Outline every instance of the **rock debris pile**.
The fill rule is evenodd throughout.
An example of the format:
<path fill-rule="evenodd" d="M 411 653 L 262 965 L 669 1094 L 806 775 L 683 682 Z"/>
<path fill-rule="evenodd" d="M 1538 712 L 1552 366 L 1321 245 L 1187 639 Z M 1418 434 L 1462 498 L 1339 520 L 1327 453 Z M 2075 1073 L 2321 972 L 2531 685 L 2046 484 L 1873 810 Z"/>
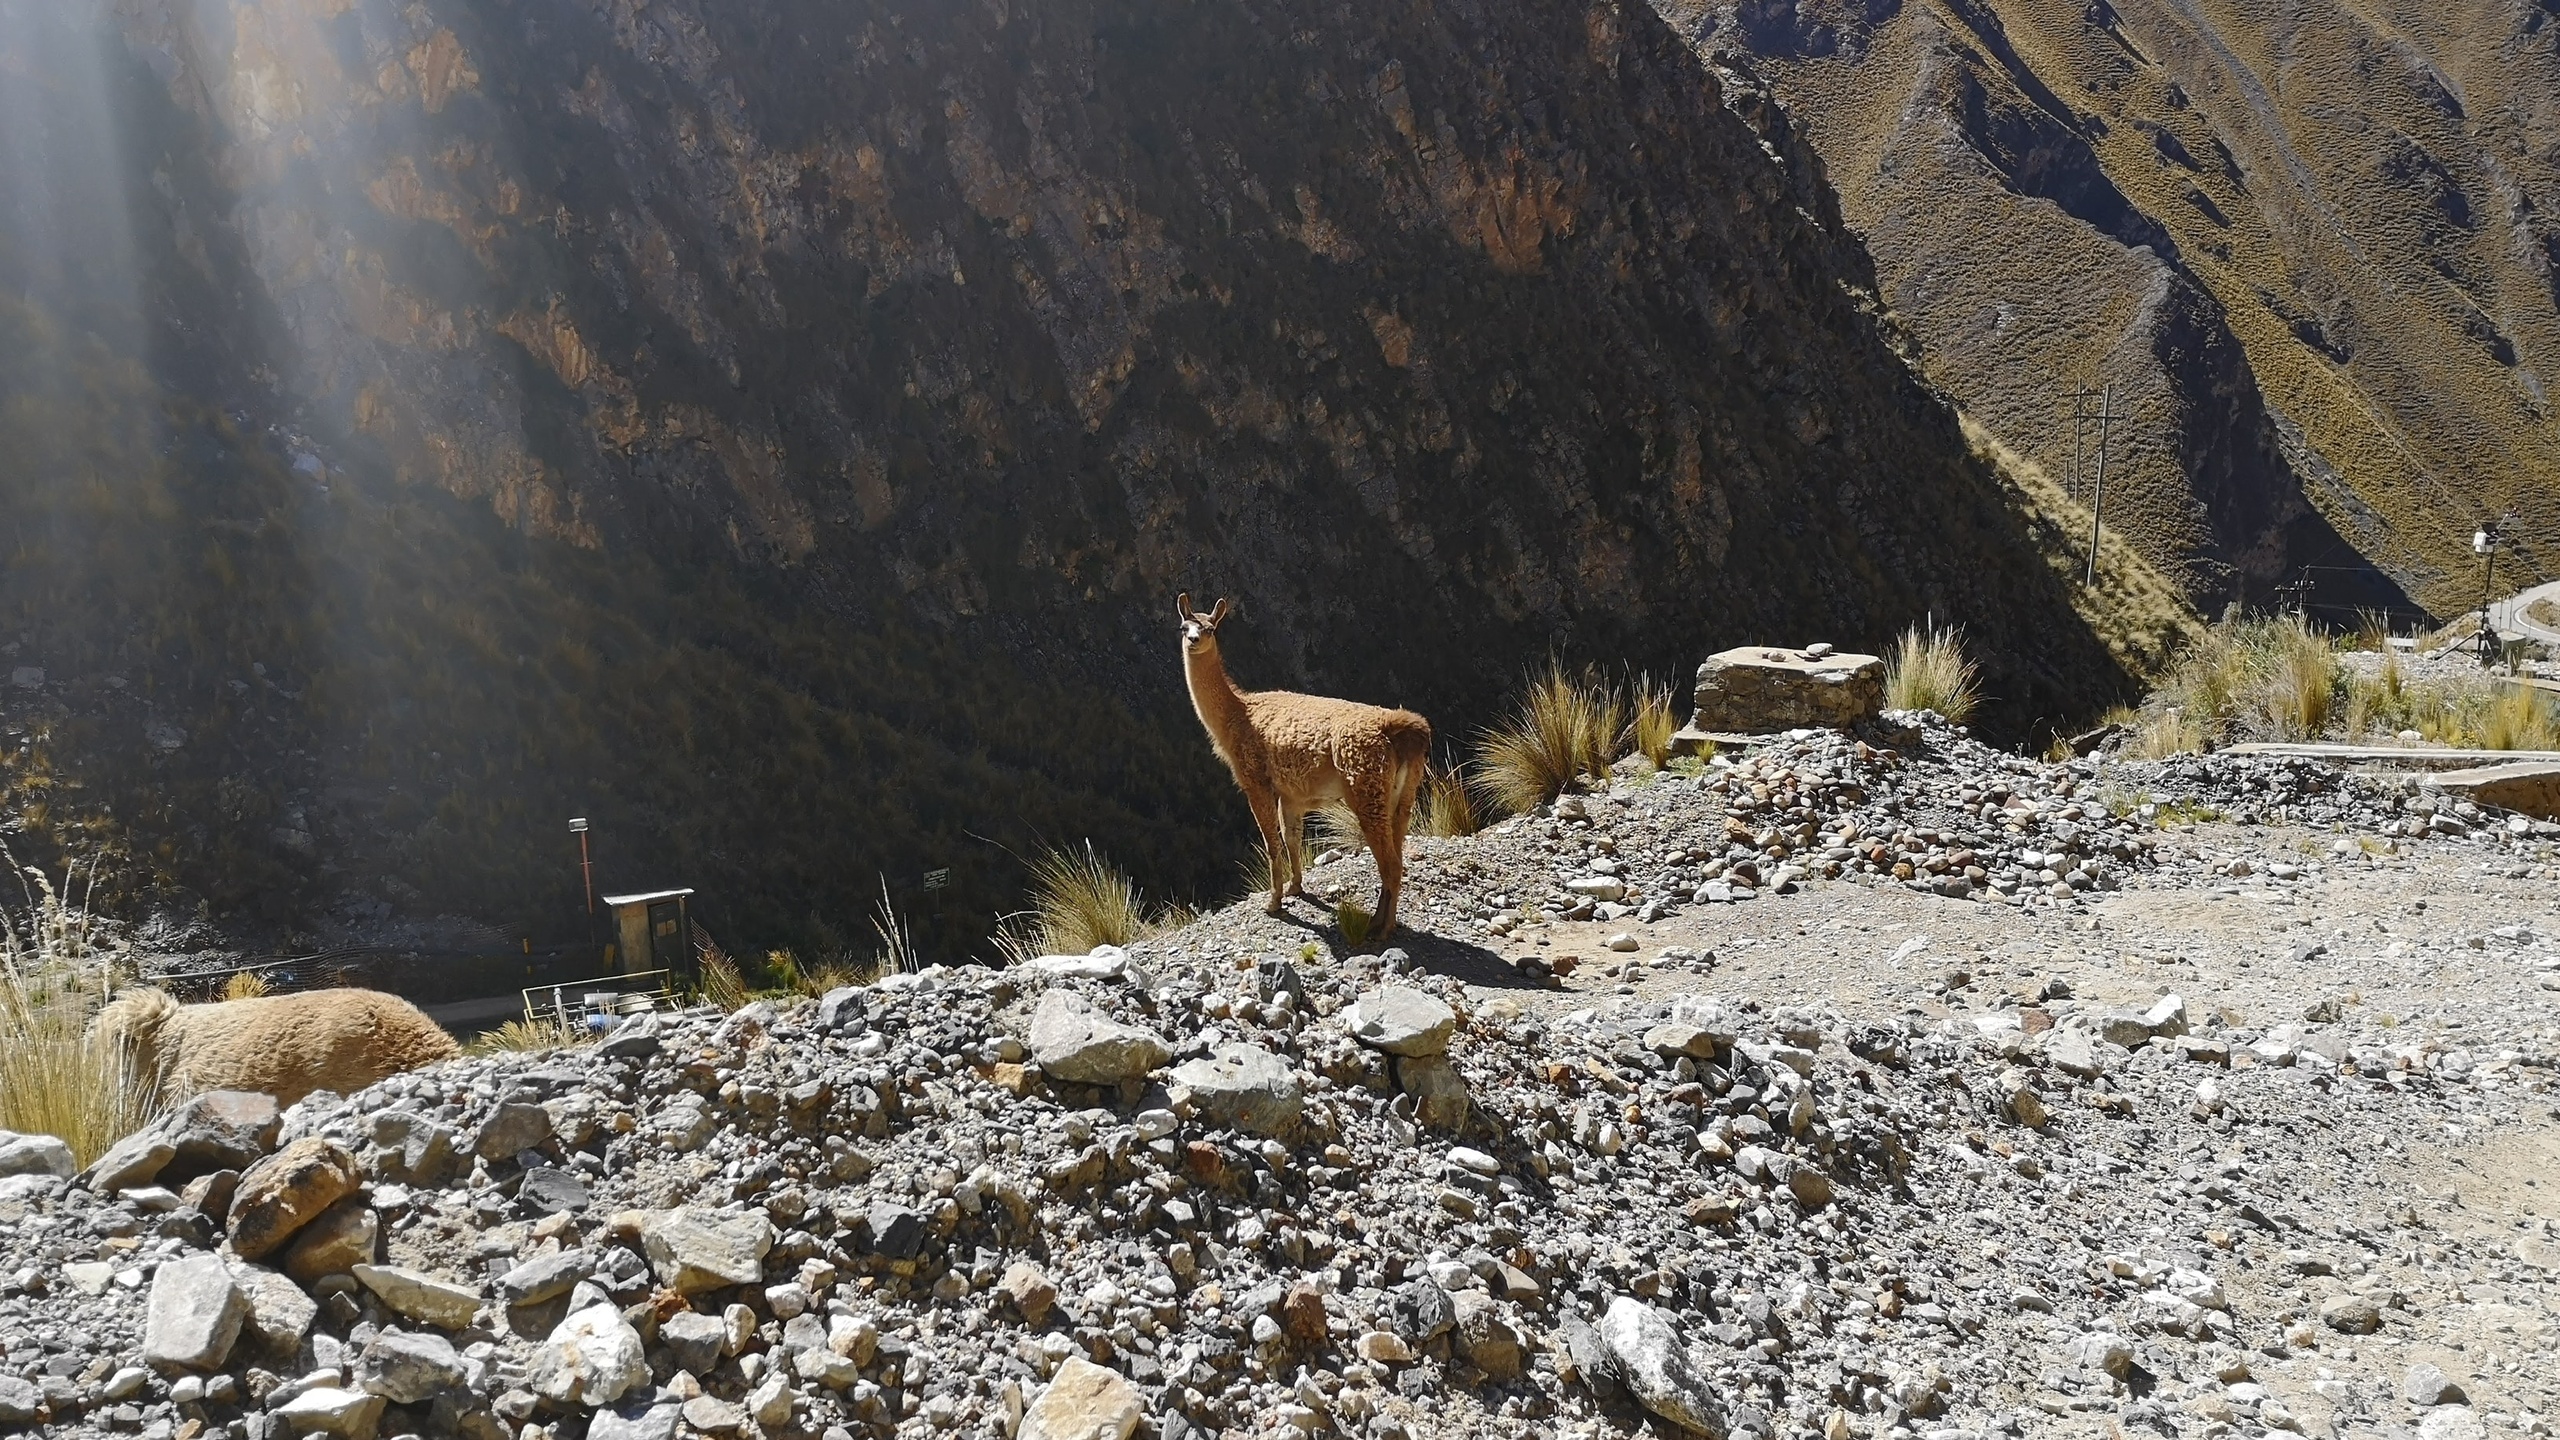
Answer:
<path fill-rule="evenodd" d="M 2163 826 L 2203 819 L 2351 828 L 2387 851 L 2395 837 L 2465 840 L 2522 853 L 2560 836 L 2560 825 L 2490 812 L 2418 786 L 2351 775 L 2309 759 L 2219 755 L 2134 764 L 2093 757 L 2052 765 L 1990 749 L 1926 713 L 1888 713 L 1895 727 L 1865 738 L 1842 731 L 1801 731 L 1736 757 L 1718 755 L 1698 774 L 1668 774 L 1600 796 L 1567 795 L 1533 815 L 1505 822 L 1469 844 L 1475 868 L 1508 881 L 1441 904 L 1441 915 L 1503 938 L 1558 920 L 1653 921 L 1692 905 L 1746 901 L 1822 879 L 1896 884 L 1952 898 L 2061 906 L 2120 885 L 2129 874 L 2191 859 L 2171 852 Z M 2363 854 L 2359 841 L 2341 838 L 2330 850 L 2337 859 Z M 1532 886 L 1513 879 L 1530 867 L 1547 872 Z"/>
<path fill-rule="evenodd" d="M 583 1049 L 460 1060 L 282 1110 L 263 1095 L 201 1095 L 78 1173 L 59 1141 L 0 1134 L 0 1427 L 173 1440 L 456 1435 L 471 1440 L 948 1436 L 1051 1440 L 1212 1435 L 1972 1437 L 2102 1429 L 2174 1435 L 2272 1434 L 2302 1423 L 2265 1371 L 2354 1336 L 2407 1334 L 2432 1303 L 2386 1265 L 2422 1252 L 2523 1277 L 2541 1251 L 2488 1249 L 2356 1184 L 2419 1116 L 2464 1126 L 2547 1098 L 2555 1047 L 2451 1049 L 2336 1004 L 2263 1028 L 2168 992 L 2127 1007 L 2082 1000 L 2059 978 L 1987 1012 L 1867 1014 L 1695 992 L 1566 1008 L 1536 988 L 1472 990 L 1405 955 L 1226 954 L 1209 926 L 1123 952 L 897 976 L 809 1001 L 638 1018 Z M 2265 766 L 2161 766 L 2120 794 L 2126 767 L 2030 765 L 1938 732 L 1920 761 L 1846 735 L 1807 735 L 1696 777 L 1567 802 L 1476 843 L 1493 885 L 1601 907 L 1841 879 L 2043 907 L 2202 860 L 2165 842 L 2148 807 L 2221 803 L 2244 778 L 2278 804 L 2398 821 L 2401 799 Z M 2340 1385 L 2336 1414 L 2480 1434 L 2460 1381 L 2415 1365 L 2383 1387 Z M 2522 925 L 2498 943 L 2546 959 L 2551 942 Z"/>

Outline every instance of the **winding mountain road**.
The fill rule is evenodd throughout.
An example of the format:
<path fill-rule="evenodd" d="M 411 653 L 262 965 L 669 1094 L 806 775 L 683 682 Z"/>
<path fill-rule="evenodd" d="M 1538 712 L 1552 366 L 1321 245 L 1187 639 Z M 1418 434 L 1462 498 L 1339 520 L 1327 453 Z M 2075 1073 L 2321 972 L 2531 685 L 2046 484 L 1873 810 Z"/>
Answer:
<path fill-rule="evenodd" d="M 2547 599 L 2552 600 L 2554 611 L 2560 611 L 2560 581 L 2525 590 L 2489 606 L 2489 621 L 2501 634 L 2521 636 L 2547 645 L 2560 646 L 2560 625 L 2538 622 L 2530 612 L 2535 603 Z"/>

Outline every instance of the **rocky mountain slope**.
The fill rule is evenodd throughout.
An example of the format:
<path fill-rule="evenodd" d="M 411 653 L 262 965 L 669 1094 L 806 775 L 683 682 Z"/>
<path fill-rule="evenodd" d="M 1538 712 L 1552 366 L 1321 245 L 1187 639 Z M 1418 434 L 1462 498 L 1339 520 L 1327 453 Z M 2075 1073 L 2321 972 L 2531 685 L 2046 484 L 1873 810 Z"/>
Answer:
<path fill-rule="evenodd" d="M 2049 569 L 2060 531 L 2021 506 L 1880 329 L 1865 257 L 1785 127 L 1733 113 L 1725 85 L 1644 5 L 1387 10 L 1300 0 L 1217 7 L 747 3 L 315 0 L 6 4 L 7 207 L 0 475 L 12 549 L 0 575 L 10 807 L 30 848 L 108 848 L 110 880 L 315 943 L 446 910 L 533 935 L 575 928 L 574 814 L 592 817 L 605 887 L 688 883 L 733 944 L 850 948 L 882 887 L 939 943 L 979 935 L 1019 882 L 1015 853 L 1088 835 L 1160 893 L 1222 894 L 1252 833 L 1186 710 L 1165 612 L 1176 587 L 1239 600 L 1231 648 L 1243 679 L 1416 705 L 1458 742 L 1546 651 L 1680 675 L 1712 648 L 1759 637 L 1874 645 L 1926 615 L 1967 624 L 1988 667 L 1994 729 L 2022 737 L 2117 697 L 2125 672 Z"/>
<path fill-rule="evenodd" d="M 2233 597 L 2264 604 L 2280 584 L 2307 576 L 2341 623 L 2352 606 L 2408 599 L 2444 615 L 2479 604 L 2470 536 L 2480 520 L 2512 509 L 2518 520 L 2513 570 L 2548 578 L 2560 564 L 2560 438 L 2547 395 L 2560 355 L 2560 28 L 2535 0 L 2435 5 L 2285 5 L 2169 0 L 2058 6 L 1987 0 L 1671 0 L 1661 7 L 1703 49 L 1746 53 L 1820 153 L 1877 265 L 1884 300 L 1919 341 L 1930 374 L 2014 448 L 2059 477 L 2071 466 L 2070 386 L 2113 384 L 2122 409 L 2108 474 L 2109 516 L 2210 609 Z"/>
<path fill-rule="evenodd" d="M 1247 904 L 1127 952 L 909 975 L 787 1006 L 637 1018 L 590 1047 L 444 1064 L 284 1112 L 238 1094 L 197 1102 L 69 1180 L 69 1158 L 39 1139 L 0 1138 L 0 1425 L 74 1436 L 460 1435 L 485 1440 L 767 1435 L 1552 1437 L 2547 1435 L 2554 1405 L 2560 1221 L 2544 1182 L 2559 1151 L 2560 967 L 2548 886 L 2560 829 L 2281 761 L 2041 765 L 1935 730 L 1896 749 L 1827 736 L 1425 846 L 1412 882 L 1432 921 L 1385 955 L 1331 953 Z M 1968 885 L 1963 850 L 1996 882 L 2029 863 L 2052 882 Z"/>

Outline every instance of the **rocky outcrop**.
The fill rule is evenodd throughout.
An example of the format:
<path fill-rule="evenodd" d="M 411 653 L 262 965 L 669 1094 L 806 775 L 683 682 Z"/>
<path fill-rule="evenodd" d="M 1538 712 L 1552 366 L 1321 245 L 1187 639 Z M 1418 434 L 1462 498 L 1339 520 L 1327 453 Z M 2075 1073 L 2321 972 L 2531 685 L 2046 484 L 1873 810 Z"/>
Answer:
<path fill-rule="evenodd" d="M 1879 715 L 1885 699 L 1885 664 L 1877 656 L 1744 645 L 1716 653 L 1698 667 L 1690 727 L 1693 731 L 1759 733 L 1810 726 L 1846 728 Z"/>

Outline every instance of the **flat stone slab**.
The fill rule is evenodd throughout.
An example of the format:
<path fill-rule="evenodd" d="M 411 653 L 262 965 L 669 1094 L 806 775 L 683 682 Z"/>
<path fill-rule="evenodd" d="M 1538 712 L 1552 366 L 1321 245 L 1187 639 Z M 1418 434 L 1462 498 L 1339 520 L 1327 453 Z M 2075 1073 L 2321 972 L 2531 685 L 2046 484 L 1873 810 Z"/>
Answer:
<path fill-rule="evenodd" d="M 1296 1070 L 1285 1060 L 1259 1045 L 1231 1043 L 1219 1046 L 1211 1055 L 1187 1062 L 1171 1072 L 1174 1084 L 1188 1088 L 1201 1110 L 1219 1122 L 1270 1135 L 1284 1134 L 1295 1125 L 1304 1108 L 1302 1089 Z"/>
<path fill-rule="evenodd" d="M 1445 1054 L 1455 1030 L 1456 1016 L 1451 1007 L 1428 993 L 1406 986 L 1386 985 L 1361 997 L 1344 1013 L 1344 1026 L 1358 1042 L 1390 1054 L 1412 1057 Z"/>
<path fill-rule="evenodd" d="M 1786 647 L 1744 646 L 1717 653 L 1699 667 L 1690 729 L 1707 732 L 1760 733 L 1804 727 L 1845 727 L 1881 713 L 1884 695 L 1884 663 L 1878 656 L 1830 652 L 1821 654 Z"/>
<path fill-rule="evenodd" d="M 1027 1045 L 1031 1057 L 1050 1078 L 1081 1084 L 1112 1085 L 1140 1078 L 1167 1063 L 1173 1056 L 1163 1038 L 1144 1028 L 1122 1024 L 1104 1014 L 1088 1000 L 1070 990 L 1054 988 L 1043 995 L 1028 1026 Z"/>
<path fill-rule="evenodd" d="M 2481 805 L 2504 809 L 2545 820 L 2560 820 L 2560 762 L 2528 761 L 2468 768 L 2442 773 L 2433 781 L 2449 793 Z"/>

